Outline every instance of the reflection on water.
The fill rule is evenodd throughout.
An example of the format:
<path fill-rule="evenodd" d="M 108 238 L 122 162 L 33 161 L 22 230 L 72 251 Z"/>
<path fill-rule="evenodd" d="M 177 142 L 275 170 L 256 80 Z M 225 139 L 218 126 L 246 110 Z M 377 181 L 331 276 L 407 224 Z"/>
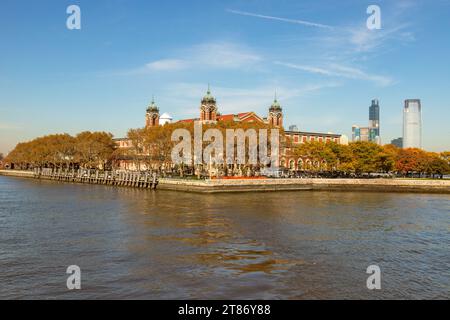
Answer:
<path fill-rule="evenodd" d="M 223 194 L 206 195 L 164 191 L 156 191 L 88 185 L 64 184 L 0 177 L 0 298 L 107 298 L 263 299 L 344 298 L 380 299 L 391 298 L 449 298 L 450 197 L 446 195 L 430 195 L 375 193 L 296 192 Z M 73 264 L 79 265 L 82 271 L 82 290 L 75 292 L 66 290 L 66 267 Z M 382 272 L 382 290 L 375 292 L 366 289 L 366 267 L 372 264 L 380 265 Z"/>

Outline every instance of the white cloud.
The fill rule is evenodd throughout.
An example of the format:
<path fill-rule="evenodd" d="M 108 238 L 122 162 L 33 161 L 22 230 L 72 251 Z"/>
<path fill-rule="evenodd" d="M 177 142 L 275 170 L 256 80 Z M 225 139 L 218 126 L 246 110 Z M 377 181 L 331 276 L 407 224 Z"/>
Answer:
<path fill-rule="evenodd" d="M 349 38 L 349 44 L 353 47 L 356 52 L 367 52 L 371 51 L 378 50 L 383 46 L 387 44 L 387 42 L 392 41 L 399 43 L 409 42 L 414 41 L 414 37 L 413 32 L 403 31 L 408 28 L 409 24 L 404 24 L 391 28 L 384 28 L 380 30 L 370 30 L 364 26 L 346 29 L 349 36 L 343 36 Z"/>
<path fill-rule="evenodd" d="M 294 99 L 300 97 L 317 92 L 323 89 L 338 86 L 336 82 L 327 82 L 307 85 L 299 87 L 291 87 L 269 84 L 253 88 L 215 87 L 211 88 L 212 94 L 216 97 L 220 113 L 226 114 L 240 112 L 255 111 L 260 115 L 265 116 L 268 108 L 273 101 L 276 89 L 278 99 L 282 105 L 287 104 Z M 175 107 L 174 111 L 178 116 L 185 117 L 197 117 L 201 97 L 205 94 L 206 89 L 204 84 L 178 83 L 172 86 L 168 87 L 164 90 L 171 94 L 169 99 L 165 103 Z"/>
<path fill-rule="evenodd" d="M 302 65 L 277 61 L 275 61 L 275 64 L 298 70 L 305 71 L 311 73 L 335 77 L 340 77 L 350 79 L 362 80 L 371 81 L 381 86 L 387 86 L 393 83 L 392 79 L 386 76 L 378 75 L 365 72 L 359 69 L 353 67 L 345 66 L 333 63 L 328 65 L 324 67 L 319 67 L 306 65 Z"/>
<path fill-rule="evenodd" d="M 197 66 L 205 66 L 217 68 L 238 68 L 252 65 L 261 61 L 262 57 L 248 48 L 243 46 L 228 42 L 213 42 L 196 46 L 190 50 L 191 52 L 192 59 Z"/>
<path fill-rule="evenodd" d="M 164 59 L 160 60 L 154 61 L 153 62 L 146 64 L 145 68 L 149 70 L 156 71 L 171 71 L 184 69 L 188 67 L 189 67 L 189 63 L 183 60 L 179 59 Z"/>
<path fill-rule="evenodd" d="M 328 29 L 333 29 L 333 27 L 328 25 L 317 23 L 301 20 L 293 19 L 289 19 L 280 17 L 264 15 L 252 13 L 241 11 L 229 9 L 226 11 L 228 12 L 239 15 L 254 17 L 265 19 L 278 21 L 290 23 L 303 25 L 311 27 L 323 28 Z"/>
<path fill-rule="evenodd" d="M 188 69 L 193 69 L 200 70 L 203 68 L 226 69 L 249 68 L 263 60 L 261 56 L 245 46 L 229 42 L 210 42 L 179 50 L 180 54 L 183 58 L 167 58 L 150 62 L 144 66 L 134 70 L 132 73 L 139 73 L 165 71 L 178 71 Z"/>

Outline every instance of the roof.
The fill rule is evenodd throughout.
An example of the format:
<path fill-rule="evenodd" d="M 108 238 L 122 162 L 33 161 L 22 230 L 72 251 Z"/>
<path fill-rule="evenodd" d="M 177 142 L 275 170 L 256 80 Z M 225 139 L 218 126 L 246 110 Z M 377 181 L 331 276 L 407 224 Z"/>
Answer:
<path fill-rule="evenodd" d="M 188 123 L 192 122 L 200 120 L 201 119 L 195 118 L 193 119 L 184 119 L 177 121 L 180 122 Z"/>
<path fill-rule="evenodd" d="M 170 114 L 166 113 L 163 113 L 160 117 L 160 119 L 173 119 L 173 118 Z"/>
<path fill-rule="evenodd" d="M 240 121 L 244 121 L 248 119 L 253 117 L 262 122 L 264 122 L 264 119 L 263 119 L 256 114 L 257 113 L 250 111 L 252 112 L 245 112 L 236 114 L 232 114 L 218 115 L 217 118 L 218 121 L 232 121 L 236 120 Z M 187 123 L 197 121 L 200 119 L 196 118 L 194 119 L 184 119 L 177 121 L 179 122 L 183 122 Z"/>
<path fill-rule="evenodd" d="M 329 137 L 338 138 L 342 136 L 341 134 L 323 133 L 315 132 L 311 132 L 293 131 L 285 131 L 285 134 L 288 135 L 296 135 L 303 136 L 301 135 L 310 136 L 316 136 Z"/>

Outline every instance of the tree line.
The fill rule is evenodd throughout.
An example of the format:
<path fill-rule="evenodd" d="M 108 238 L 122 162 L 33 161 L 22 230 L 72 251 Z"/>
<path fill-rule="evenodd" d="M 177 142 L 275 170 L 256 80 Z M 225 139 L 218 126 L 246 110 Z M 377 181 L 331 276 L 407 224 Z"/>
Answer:
<path fill-rule="evenodd" d="M 382 146 L 376 144 L 371 142 L 354 142 L 344 145 L 334 143 L 308 142 L 303 144 L 295 146 L 291 145 L 291 155 L 295 158 L 306 158 L 311 161 L 311 165 L 308 169 L 314 171 L 335 171 L 360 175 L 364 173 L 396 173 L 400 175 L 406 176 L 414 174 L 433 176 L 442 176 L 450 173 L 450 151 L 440 153 L 430 152 L 420 149 L 401 149 L 391 144 Z"/>
<path fill-rule="evenodd" d="M 28 142 L 19 143 L 5 158 L 5 163 L 10 163 L 13 168 L 18 169 L 28 169 L 36 167 L 59 168 L 74 168 L 78 167 L 85 168 L 106 168 L 111 162 L 113 158 L 113 154 L 116 146 L 112 138 L 112 134 L 104 132 L 92 132 L 86 131 L 73 136 L 66 134 L 58 134 L 48 135 L 34 139 Z"/>
<path fill-rule="evenodd" d="M 194 124 L 178 122 L 155 127 L 128 130 L 127 138 L 131 143 L 126 148 L 117 148 L 113 138 L 112 134 L 104 132 L 83 132 L 73 136 L 66 134 L 57 134 L 40 137 L 28 142 L 20 143 L 6 157 L 3 162 L 13 164 L 16 169 L 28 169 L 36 167 L 67 168 L 113 168 L 117 166 L 119 159 L 134 162 L 137 169 L 149 168 L 160 171 L 164 168 L 171 170 L 171 152 L 173 147 L 177 142 L 171 141 L 172 132 L 176 129 L 181 128 L 189 130 L 193 139 Z M 370 142 L 358 142 L 343 145 L 332 142 L 310 142 L 299 144 L 294 144 L 284 137 L 282 129 L 280 138 L 281 146 L 280 155 L 285 153 L 285 166 L 289 169 L 291 158 L 296 162 L 301 158 L 303 165 L 299 170 L 317 172 L 336 172 L 359 175 L 366 173 L 395 173 L 406 176 L 414 174 L 433 176 L 442 176 L 450 173 L 450 152 L 435 153 L 419 149 L 401 149 L 391 145 L 380 146 Z M 225 134 L 225 129 L 270 129 L 269 125 L 257 123 L 237 123 L 230 121 L 202 126 L 204 131 L 210 128 L 218 129 Z M 241 170 L 254 172 L 260 169 L 242 165 Z M 204 141 L 204 147 L 210 143 Z"/>

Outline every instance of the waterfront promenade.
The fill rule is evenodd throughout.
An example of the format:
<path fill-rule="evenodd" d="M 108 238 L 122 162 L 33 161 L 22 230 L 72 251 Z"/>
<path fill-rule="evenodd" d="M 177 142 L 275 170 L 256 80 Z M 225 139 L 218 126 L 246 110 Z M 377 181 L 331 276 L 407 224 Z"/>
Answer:
<path fill-rule="evenodd" d="M 231 179 L 233 180 L 224 179 L 200 180 L 184 179 L 159 178 L 157 190 L 170 190 L 205 193 L 242 192 L 267 191 L 305 191 L 312 190 L 335 191 L 361 191 L 396 192 L 440 193 L 450 194 L 450 180 L 405 179 L 322 179 L 318 178 L 312 179 L 307 178 L 299 179 Z M 31 171 L 0 170 L 0 175 L 30 178 L 34 178 L 35 174 Z M 135 185 L 124 185 L 132 187 Z"/>

